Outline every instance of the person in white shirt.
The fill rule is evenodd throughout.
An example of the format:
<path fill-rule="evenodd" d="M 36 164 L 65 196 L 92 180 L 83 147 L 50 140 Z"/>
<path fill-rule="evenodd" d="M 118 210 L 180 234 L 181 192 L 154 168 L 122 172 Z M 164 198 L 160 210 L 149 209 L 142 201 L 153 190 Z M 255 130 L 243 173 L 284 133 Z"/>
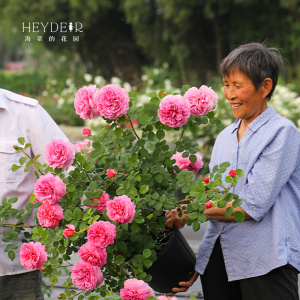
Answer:
<path fill-rule="evenodd" d="M 11 171 L 12 164 L 18 164 L 20 158 L 25 155 L 20 152 L 16 152 L 13 146 L 18 144 L 18 137 L 24 137 L 26 142 L 32 145 L 27 151 L 32 158 L 39 154 L 43 155 L 38 159 L 41 164 L 45 163 L 44 153 L 45 147 L 51 139 L 66 138 L 64 134 L 49 115 L 35 99 L 25 97 L 0 88 L 0 197 L 0 204 L 5 196 L 8 199 L 12 197 L 18 197 L 18 201 L 12 205 L 15 209 L 21 209 L 25 207 L 29 200 L 36 179 L 33 168 L 28 172 L 24 172 L 23 167 L 15 172 Z M 10 228 L 0 227 L 0 291 L 2 300 L 21 300 L 44 299 L 41 287 L 42 279 L 41 271 L 35 270 L 30 270 L 26 269 L 21 265 L 18 253 L 16 250 L 16 257 L 12 262 L 4 250 L 8 243 L 2 242 L 3 233 Z M 24 223 L 29 225 L 33 224 L 34 215 L 32 214 L 26 219 Z M 22 243 L 22 234 L 20 234 L 17 242 Z M 11 218 L 10 223 L 14 223 L 14 218 Z"/>

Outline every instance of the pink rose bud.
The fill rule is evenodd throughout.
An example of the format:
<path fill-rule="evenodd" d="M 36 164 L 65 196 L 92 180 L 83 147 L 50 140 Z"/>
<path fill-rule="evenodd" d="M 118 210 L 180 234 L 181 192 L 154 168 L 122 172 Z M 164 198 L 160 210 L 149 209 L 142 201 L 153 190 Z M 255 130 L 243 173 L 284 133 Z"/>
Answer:
<path fill-rule="evenodd" d="M 90 135 L 91 133 L 91 129 L 88 127 L 84 127 L 82 130 L 82 135 L 86 137 Z"/>
<path fill-rule="evenodd" d="M 113 169 L 107 169 L 106 174 L 109 178 L 111 178 L 115 177 L 117 172 Z"/>
<path fill-rule="evenodd" d="M 204 177 L 203 179 L 204 183 L 207 183 L 205 184 L 209 183 L 210 179 L 209 177 Z"/>
<path fill-rule="evenodd" d="M 167 96 L 166 95 L 163 91 L 162 94 L 163 96 Z"/>
<path fill-rule="evenodd" d="M 45 267 L 43 267 L 39 270 L 43 272 L 45 271 Z"/>
<path fill-rule="evenodd" d="M 64 231 L 63 235 L 67 238 L 71 237 L 71 235 L 72 237 L 75 231 L 75 226 L 72 224 L 67 224 L 69 225 L 65 225 L 68 227 L 64 229 Z"/>
<path fill-rule="evenodd" d="M 231 171 L 230 169 L 229 176 L 234 177 L 237 175 L 236 171 L 232 169 Z"/>
<path fill-rule="evenodd" d="M 209 200 L 209 201 L 205 203 L 206 209 L 207 209 L 211 208 L 213 204 L 212 201 Z"/>

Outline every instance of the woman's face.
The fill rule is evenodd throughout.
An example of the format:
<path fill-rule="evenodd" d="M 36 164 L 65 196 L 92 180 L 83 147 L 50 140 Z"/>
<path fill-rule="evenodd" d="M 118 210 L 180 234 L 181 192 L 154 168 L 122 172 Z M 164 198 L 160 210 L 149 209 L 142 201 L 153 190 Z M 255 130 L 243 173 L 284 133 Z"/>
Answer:
<path fill-rule="evenodd" d="M 236 70 L 232 70 L 229 74 L 230 75 L 223 78 L 224 84 L 224 95 L 231 105 L 233 112 L 234 118 L 241 119 L 244 124 L 249 124 L 267 108 L 266 91 L 264 82 L 262 85 L 257 91 L 254 85 L 248 76 Z"/>

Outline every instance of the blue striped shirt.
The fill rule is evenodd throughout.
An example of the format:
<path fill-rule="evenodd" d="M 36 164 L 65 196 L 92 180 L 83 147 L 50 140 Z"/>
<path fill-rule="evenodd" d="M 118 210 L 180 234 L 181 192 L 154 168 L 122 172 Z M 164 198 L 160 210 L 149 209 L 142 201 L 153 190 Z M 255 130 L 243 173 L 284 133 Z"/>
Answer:
<path fill-rule="evenodd" d="M 202 275 L 210 257 L 216 239 L 220 236 L 221 245 L 229 281 L 243 279 L 263 275 L 276 268 L 288 263 L 300 270 L 300 134 L 296 127 L 288 120 L 280 116 L 272 107 L 268 107 L 265 111 L 250 123 L 242 139 L 238 143 L 237 132 L 241 120 L 237 120 L 221 132 L 215 143 L 210 164 L 210 170 L 215 165 L 227 161 L 231 164 L 230 169 L 243 169 L 245 175 L 239 179 L 232 192 L 238 194 L 243 200 L 242 209 L 253 218 L 242 223 L 233 222 L 209 221 L 205 235 L 200 245 L 195 269 Z"/>

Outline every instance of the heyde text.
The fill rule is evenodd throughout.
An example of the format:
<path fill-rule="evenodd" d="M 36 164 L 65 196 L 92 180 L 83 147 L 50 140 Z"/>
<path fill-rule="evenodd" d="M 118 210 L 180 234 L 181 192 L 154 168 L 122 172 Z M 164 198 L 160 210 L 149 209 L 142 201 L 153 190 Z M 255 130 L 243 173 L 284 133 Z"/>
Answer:
<path fill-rule="evenodd" d="M 51 33 L 58 32 L 62 33 L 69 32 L 83 32 L 83 26 L 81 22 L 73 22 L 75 23 L 69 22 L 49 22 L 45 23 L 41 22 L 23 22 L 22 25 L 22 32 L 31 32 L 35 33 L 42 32 L 50 31 Z"/>

